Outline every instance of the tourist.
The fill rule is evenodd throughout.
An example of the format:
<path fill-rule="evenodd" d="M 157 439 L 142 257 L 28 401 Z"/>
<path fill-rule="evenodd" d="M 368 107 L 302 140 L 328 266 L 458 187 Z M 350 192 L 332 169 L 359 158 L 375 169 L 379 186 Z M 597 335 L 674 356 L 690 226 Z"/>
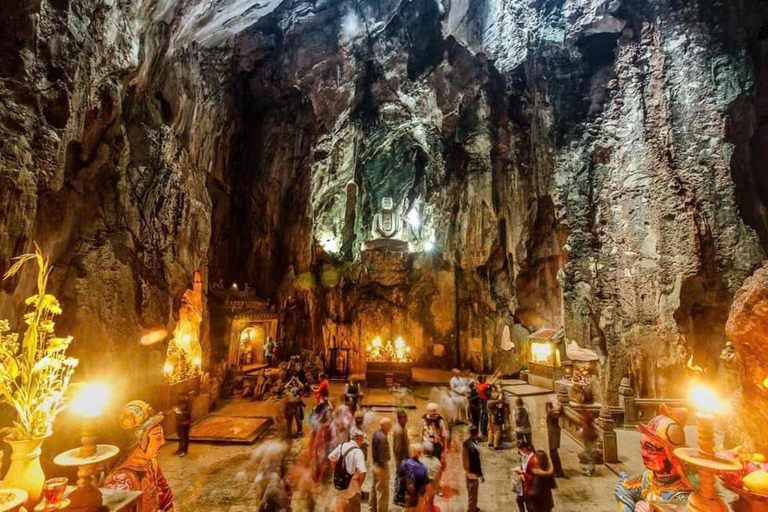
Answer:
<path fill-rule="evenodd" d="M 438 405 L 430 402 L 427 406 L 427 411 L 422 417 L 422 440 L 431 442 L 433 445 L 433 452 L 435 457 L 442 460 L 443 452 L 446 445 L 446 437 L 447 433 L 445 423 L 442 417 L 438 412 Z"/>
<path fill-rule="evenodd" d="M 505 398 L 503 390 L 498 390 L 498 398 L 490 404 L 490 426 L 489 447 L 496 449 L 500 448 L 502 436 L 505 428 L 509 421 L 509 406 Z"/>
<path fill-rule="evenodd" d="M 366 460 L 368 459 L 368 452 L 369 442 L 367 434 L 365 434 L 364 421 L 365 417 L 363 411 L 358 411 L 354 413 L 354 424 L 350 430 L 350 441 L 357 431 L 363 433 L 364 440 L 361 446 Z"/>
<path fill-rule="evenodd" d="M 340 512 L 361 512 L 361 490 L 366 474 L 365 458 L 360 447 L 363 441 L 363 433 L 358 431 L 352 441 L 346 442 L 340 445 L 328 455 L 328 459 L 334 468 L 333 474 L 334 486 L 337 491 L 335 511 Z"/>
<path fill-rule="evenodd" d="M 484 480 L 478 443 L 479 437 L 479 431 L 477 427 L 471 426 L 469 430 L 470 436 L 464 443 L 462 452 L 463 466 L 465 473 L 468 498 L 468 512 L 479 512 L 477 505 L 479 488 L 479 484 Z"/>
<path fill-rule="evenodd" d="M 265 359 L 267 366 L 271 368 L 273 365 L 274 356 L 275 352 L 275 344 L 271 336 L 267 336 L 267 341 L 264 347 L 264 353 Z"/>
<path fill-rule="evenodd" d="M 521 440 L 517 442 L 521 465 L 513 469 L 522 479 L 522 493 L 518 494 L 518 507 L 523 510 L 522 504 L 528 512 L 533 512 L 533 505 L 530 498 L 531 486 L 534 474 L 533 470 L 536 464 L 533 448 L 526 440 Z"/>
<path fill-rule="evenodd" d="M 410 457 L 399 465 L 397 473 L 397 482 L 394 502 L 398 505 L 403 506 L 406 512 L 415 512 L 423 509 L 424 498 L 428 481 L 427 468 L 418 460 L 422 453 L 422 446 L 419 444 L 414 444 L 409 447 Z"/>
<path fill-rule="evenodd" d="M 176 421 L 178 441 L 178 447 L 174 454 L 185 458 L 188 452 L 190 433 L 192 418 L 192 412 L 190 396 L 184 392 L 178 396 L 179 401 L 177 406 L 173 409 L 176 413 Z"/>
<path fill-rule="evenodd" d="M 354 414 L 357 411 L 358 405 L 363 395 L 360 389 L 359 385 L 354 379 L 350 379 L 345 386 L 345 403 L 351 410 Z"/>
<path fill-rule="evenodd" d="M 392 428 L 392 424 L 390 418 L 381 418 L 379 429 L 373 432 L 372 445 L 373 481 L 372 490 L 369 503 L 371 512 L 387 512 L 389 505 L 389 496 L 390 492 L 389 485 L 390 481 L 389 464 L 391 456 L 388 434 Z"/>
<path fill-rule="evenodd" d="M 320 402 L 322 398 L 330 396 L 330 385 L 327 376 L 324 372 L 320 372 L 318 377 L 319 381 L 318 386 L 314 387 L 315 397 L 318 403 Z"/>
<path fill-rule="evenodd" d="M 525 441 L 527 444 L 532 445 L 532 437 L 531 435 L 532 431 L 529 413 L 523 402 L 522 398 L 518 397 L 516 400 L 516 407 L 514 413 L 514 420 L 516 436 L 518 441 Z"/>
<path fill-rule="evenodd" d="M 440 484 L 442 475 L 442 464 L 440 460 L 434 456 L 434 448 L 431 442 L 423 442 L 423 454 L 418 460 L 427 468 L 428 483 L 425 496 L 425 512 L 431 512 L 434 508 L 434 500 L 436 495 L 441 494 Z"/>
<path fill-rule="evenodd" d="M 406 411 L 397 411 L 397 422 L 393 427 L 392 433 L 393 443 L 393 454 L 396 466 L 398 469 L 402 462 L 408 458 L 408 451 L 410 442 L 407 427 L 408 417 Z"/>
<path fill-rule="evenodd" d="M 549 452 L 554 471 L 554 477 L 561 478 L 565 477 L 561 461 L 558 450 L 559 450 L 561 441 L 561 432 L 560 419 L 563 415 L 563 411 L 562 407 L 559 403 L 548 401 L 546 405 L 547 417 L 547 430 L 548 436 Z"/>
<path fill-rule="evenodd" d="M 454 369 L 450 382 L 451 395 L 453 406 L 456 410 L 456 414 L 455 423 L 460 424 L 466 423 L 468 419 L 468 404 L 469 386 L 467 380 L 461 375 L 461 371 L 458 369 Z"/>
<path fill-rule="evenodd" d="M 554 473 L 546 453 L 542 450 L 535 451 L 535 464 L 531 471 L 533 475 L 530 487 L 530 494 L 528 502 L 532 505 L 532 512 L 551 512 L 554 508 L 554 501 L 552 491 L 556 486 L 554 478 Z"/>
<path fill-rule="evenodd" d="M 479 429 L 480 429 L 481 411 L 482 404 L 479 395 L 477 391 L 477 386 L 475 382 L 471 382 L 469 386 L 469 409 L 471 421 L 471 425 Z"/>
<path fill-rule="evenodd" d="M 485 376 L 481 375 L 477 378 L 479 382 L 476 388 L 480 403 L 480 432 L 484 440 L 488 435 L 488 412 L 487 408 L 489 383 L 486 380 Z"/>
<path fill-rule="evenodd" d="M 286 409 L 285 413 L 287 425 L 287 439 L 293 438 L 292 431 L 293 422 L 295 421 L 297 429 L 296 437 L 301 437 L 303 434 L 303 429 L 304 409 L 305 405 L 301 397 L 301 385 L 295 377 L 288 384 L 286 388 Z"/>
<path fill-rule="evenodd" d="M 599 434 L 595 425 L 595 415 L 587 411 L 583 416 L 585 422 L 581 428 L 580 431 L 584 448 L 584 451 L 579 454 L 579 458 L 585 465 L 582 469 L 584 476 L 593 476 L 596 469 L 596 463 L 600 462 L 602 455 L 597 446 L 599 439 Z"/>

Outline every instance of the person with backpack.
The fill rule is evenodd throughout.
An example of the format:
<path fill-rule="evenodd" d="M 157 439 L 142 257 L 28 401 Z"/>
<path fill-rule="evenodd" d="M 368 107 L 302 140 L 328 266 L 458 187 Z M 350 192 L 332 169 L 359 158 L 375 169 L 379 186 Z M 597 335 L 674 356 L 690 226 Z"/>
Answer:
<path fill-rule="evenodd" d="M 514 413 L 514 420 L 516 436 L 518 441 L 525 441 L 527 444 L 532 445 L 532 439 L 531 432 L 532 432 L 530 419 L 528 410 L 524 405 L 522 398 L 518 397 L 516 400 L 516 407 Z"/>
<path fill-rule="evenodd" d="M 422 446 L 419 444 L 412 444 L 409 449 L 410 457 L 401 464 L 397 472 L 397 478 L 394 501 L 395 504 L 404 507 L 406 512 L 417 512 L 423 508 L 424 499 L 429 481 L 427 468 L 418 460 L 422 453 Z"/>
<path fill-rule="evenodd" d="M 500 449 L 502 435 L 509 419 L 509 406 L 505 398 L 503 390 L 498 390 L 498 398 L 490 403 L 490 433 L 488 446 L 495 449 Z"/>
<path fill-rule="evenodd" d="M 335 507 L 335 512 L 360 512 L 362 501 L 362 485 L 367 472 L 364 455 L 361 448 L 364 438 L 362 431 L 356 431 L 352 440 L 341 444 L 329 454 L 328 459 L 333 466 L 333 484 L 337 492 Z"/>

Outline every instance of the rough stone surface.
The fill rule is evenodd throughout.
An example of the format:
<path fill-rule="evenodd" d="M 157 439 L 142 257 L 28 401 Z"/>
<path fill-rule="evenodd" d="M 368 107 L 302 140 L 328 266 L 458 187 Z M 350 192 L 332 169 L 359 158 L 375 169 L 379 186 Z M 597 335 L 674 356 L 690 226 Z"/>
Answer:
<path fill-rule="evenodd" d="M 388 318 L 390 331 L 407 330 L 425 363 L 490 370 L 498 364 L 514 371 L 514 358 L 499 350 L 503 326 L 564 327 L 568 337 L 598 351 L 611 399 L 622 375 L 632 372 L 641 395 L 674 395 L 671 380 L 691 353 L 699 365 L 715 367 L 733 294 L 764 257 L 768 239 L 768 186 L 764 167 L 768 73 L 765 2 L 598 0 L 537 1 L 469 0 L 360 1 L 242 0 L 193 1 L 9 0 L 0 23 L 0 270 L 37 240 L 58 266 L 54 278 L 66 312 L 60 327 L 74 334 L 85 373 L 116 368 L 131 374 L 133 387 L 159 373 L 134 346 L 142 330 L 160 326 L 172 331 L 182 296 L 199 268 L 205 280 L 248 283 L 280 307 L 285 347 L 315 349 L 332 332 L 357 333 L 356 349 Z M 433 240 L 433 252 L 412 254 L 399 274 L 372 280 L 359 256 L 382 196 L 391 195 L 402 215 L 417 206 L 422 225 L 407 235 L 418 248 Z M 26 274 L 1 286 L 0 316 L 14 318 L 32 282 Z M 328 239 L 340 248 L 336 255 L 320 249 Z"/>

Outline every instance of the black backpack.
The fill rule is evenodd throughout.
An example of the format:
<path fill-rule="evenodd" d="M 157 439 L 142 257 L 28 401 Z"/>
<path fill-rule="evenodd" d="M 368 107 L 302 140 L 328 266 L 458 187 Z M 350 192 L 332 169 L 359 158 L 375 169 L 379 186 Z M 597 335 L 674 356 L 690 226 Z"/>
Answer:
<path fill-rule="evenodd" d="M 340 456 L 334 468 L 333 482 L 336 490 L 345 490 L 349 487 L 353 474 L 348 473 L 346 466 L 346 455 L 351 451 L 357 449 L 361 449 L 356 445 L 345 451 L 340 450 Z"/>

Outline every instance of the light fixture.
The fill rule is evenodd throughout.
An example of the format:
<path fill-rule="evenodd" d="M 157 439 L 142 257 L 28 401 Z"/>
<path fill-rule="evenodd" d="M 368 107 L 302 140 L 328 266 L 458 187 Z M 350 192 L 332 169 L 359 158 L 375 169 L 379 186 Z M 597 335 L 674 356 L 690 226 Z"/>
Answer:
<path fill-rule="evenodd" d="M 718 495 L 715 487 L 716 475 L 721 472 L 741 471 L 741 464 L 737 461 L 716 457 L 715 452 L 714 421 L 716 417 L 723 409 L 723 405 L 715 392 L 702 385 L 697 385 L 691 389 L 689 397 L 696 410 L 698 448 L 679 448 L 674 451 L 675 455 L 682 460 L 696 467 L 699 478 L 699 488 L 689 497 L 687 510 L 691 512 L 726 512 L 730 509 Z"/>
<path fill-rule="evenodd" d="M 426 252 L 431 252 L 434 248 L 434 242 L 432 241 L 428 241 L 424 244 L 424 248 Z"/>
<path fill-rule="evenodd" d="M 109 400 L 110 393 L 108 388 L 100 383 L 89 383 L 84 386 L 71 404 L 73 411 L 82 416 L 84 421 L 81 436 L 81 447 L 63 452 L 54 458 L 54 464 L 65 467 L 78 467 L 78 474 L 77 487 L 68 497 L 70 504 L 66 509 L 75 512 L 96 512 L 102 508 L 103 497 L 101 492 L 96 485 L 94 477 L 98 474 L 100 465 L 119 453 L 119 448 L 113 445 L 97 444 L 97 436 L 96 419 L 101 416 Z"/>
<path fill-rule="evenodd" d="M 321 240 L 320 244 L 324 251 L 328 253 L 335 254 L 339 252 L 339 243 L 335 238 L 331 236 L 327 236 Z"/>

